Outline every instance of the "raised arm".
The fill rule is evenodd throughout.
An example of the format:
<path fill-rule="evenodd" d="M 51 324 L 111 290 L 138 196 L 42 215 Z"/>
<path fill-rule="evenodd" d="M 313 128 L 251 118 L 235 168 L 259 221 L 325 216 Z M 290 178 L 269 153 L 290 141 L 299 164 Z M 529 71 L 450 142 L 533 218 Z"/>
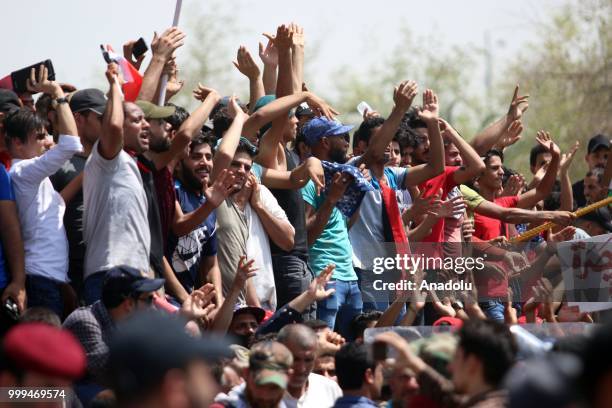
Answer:
<path fill-rule="evenodd" d="M 259 55 L 264 65 L 263 74 L 263 78 L 264 94 L 276 94 L 278 58 L 278 53 L 272 36 L 268 34 L 263 34 L 268 38 L 268 42 L 265 48 L 261 42 L 259 44 Z"/>
<path fill-rule="evenodd" d="M 304 38 L 304 29 L 296 24 L 291 24 L 290 30 L 292 31 L 291 56 L 292 60 L 292 88 L 294 93 L 302 90 L 303 76 L 304 54 L 305 43 Z"/>
<path fill-rule="evenodd" d="M 537 142 L 546 148 L 549 153 L 551 153 L 552 158 L 545 175 L 542 180 L 535 189 L 530 190 L 525 193 L 520 195 L 517 207 L 524 208 L 531 208 L 544 199 L 551 193 L 556 179 L 560 161 L 560 149 L 552 140 L 549 133 L 544 131 L 538 131 L 536 138 Z"/>
<path fill-rule="evenodd" d="M 249 113 L 253 112 L 256 103 L 258 99 L 265 95 L 265 91 L 259 68 L 248 51 L 245 46 L 240 46 L 237 52 L 237 61 L 233 62 L 234 66 L 244 75 L 248 78 L 249 82 L 250 95 L 249 100 Z"/>
<path fill-rule="evenodd" d="M 159 38 L 156 32 L 151 43 L 152 57 L 150 62 L 144 74 L 141 88 L 137 99 L 157 103 L 154 99 L 157 91 L 161 75 L 166 64 L 172 57 L 175 50 L 184 44 L 185 35 L 181 30 L 176 27 L 171 27 L 164 32 Z"/>
<path fill-rule="evenodd" d="M 439 113 L 438 100 L 436 95 L 432 90 L 428 89 L 423 93 L 423 106 L 419 114 L 420 119 L 424 121 L 427 125 L 430 147 L 429 161 L 427 164 L 413 167 L 408 172 L 404 180 L 404 187 L 417 185 L 444 172 L 444 151 L 442 138 L 439 126 Z"/>
<path fill-rule="evenodd" d="M 472 139 L 471 144 L 479 155 L 484 156 L 504 135 L 514 121 L 521 119 L 522 115 L 528 108 L 528 101 L 529 95 L 519 96 L 519 85 L 516 85 L 511 103 L 507 114 L 502 117 L 486 128 Z"/>
<path fill-rule="evenodd" d="M 569 175 L 569 168 L 580 144 L 577 140 L 575 144 L 567 153 L 562 155 L 559 167 L 559 175 L 561 187 L 560 202 L 560 210 L 567 211 L 573 211 L 574 204 L 573 201 L 573 193 L 572 184 Z"/>
<path fill-rule="evenodd" d="M 371 163 L 379 162 L 384 156 L 385 150 L 395 135 L 398 129 L 405 112 L 409 109 L 418 91 L 418 87 L 415 81 L 404 81 L 394 88 L 393 100 L 395 104 L 389 116 L 384 122 L 376 137 L 371 140 L 367 149 L 364 155 L 364 161 L 369 167 Z"/>
<path fill-rule="evenodd" d="M 118 80 L 118 66 L 113 63 L 108 65 L 106 76 L 110 86 L 107 103 L 104 116 L 103 115 L 102 130 L 98 144 L 98 151 L 103 158 L 110 160 L 117 156 L 123 147 L 123 132 L 124 112 L 120 86 Z"/>
<path fill-rule="evenodd" d="M 456 171 L 453 175 L 455 184 L 459 185 L 475 178 L 485 169 L 485 164 L 474 149 L 466 142 L 452 126 L 442 119 L 440 119 L 441 128 L 443 128 L 443 136 L 453 143 L 459 151 L 464 164 L 462 168 Z"/>
<path fill-rule="evenodd" d="M 248 117 L 248 115 L 242 111 L 236 101 L 236 96 L 231 96 L 228 107 L 228 113 L 233 119 L 232 123 L 224 135 L 214 156 L 212 173 L 209 179 L 213 182 L 222 171 L 228 168 L 232 161 L 239 143 L 243 126 Z"/>

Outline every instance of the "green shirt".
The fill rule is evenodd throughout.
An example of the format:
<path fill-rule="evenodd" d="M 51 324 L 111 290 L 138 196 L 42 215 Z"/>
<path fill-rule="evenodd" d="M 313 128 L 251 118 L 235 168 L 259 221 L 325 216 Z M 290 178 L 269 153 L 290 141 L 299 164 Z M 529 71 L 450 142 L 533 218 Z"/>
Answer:
<path fill-rule="evenodd" d="M 473 219 L 475 210 L 485 199 L 477 192 L 470 188 L 465 185 L 461 185 L 460 190 L 462 194 L 468 208 L 468 215 L 470 219 Z"/>
<path fill-rule="evenodd" d="M 321 234 L 309 249 L 309 263 L 312 270 L 317 275 L 329 264 L 336 264 L 332 277 L 334 279 L 345 281 L 351 281 L 358 280 L 352 264 L 352 249 L 348 235 L 348 219 L 342 215 L 340 211 L 334 207 L 328 220 L 327 224 Z M 321 207 L 325 200 L 324 193 L 317 197 L 315 187 L 313 182 L 309 181 L 307 185 L 302 188 L 302 196 L 305 202 L 317 210 Z"/>

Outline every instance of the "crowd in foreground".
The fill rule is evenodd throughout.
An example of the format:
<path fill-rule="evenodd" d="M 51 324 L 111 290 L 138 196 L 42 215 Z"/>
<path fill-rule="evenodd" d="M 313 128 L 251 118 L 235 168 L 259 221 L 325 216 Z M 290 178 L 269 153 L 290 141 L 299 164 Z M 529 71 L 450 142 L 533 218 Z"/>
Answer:
<path fill-rule="evenodd" d="M 292 23 L 280 26 L 259 50 L 263 71 L 244 47 L 239 48 L 234 66 L 250 81 L 248 103 L 200 84 L 192 93 L 199 105 L 191 112 L 169 101 L 182 89 L 174 54 L 185 42 L 184 32 L 173 26 L 151 42 L 152 57 L 134 93 L 134 75 L 144 58 L 133 59 L 134 40 L 124 45 L 124 56 L 112 56 L 105 72 L 109 89 L 80 89 L 51 79 L 46 64 L 31 70 L 26 93 L 0 88 L 0 271 L 1 309 L 0 387 L 63 387 L 70 391 L 64 404 L 89 407 L 395 407 L 612 406 L 612 362 L 606 349 L 612 340 L 612 326 L 605 324 L 607 312 L 583 308 L 575 299 L 562 251 L 589 248 L 588 261 L 574 261 L 573 268 L 607 282 L 606 246 L 612 231 L 612 217 L 606 199 L 612 176 L 609 137 L 599 133 L 585 141 L 588 172 L 573 185 L 568 174 L 581 142 L 562 152 L 548 131 L 538 131 L 529 156 L 530 176 L 504 166 L 504 157 L 521 137 L 529 98 L 515 89 L 507 113 L 467 141 L 440 113 L 436 92 L 407 79 L 391 90 L 394 104 L 387 118 L 367 108 L 357 129 L 336 120 L 338 112 L 309 89 L 303 79 L 304 29 Z M 415 269 L 385 260 L 427 258 Z M 541 327 L 548 334 L 542 343 L 522 327 Z M 591 287 L 586 300 L 601 301 L 599 287 Z M 399 335 L 411 327 L 419 340 Z M 524 232 L 550 222 L 536 235 Z"/>

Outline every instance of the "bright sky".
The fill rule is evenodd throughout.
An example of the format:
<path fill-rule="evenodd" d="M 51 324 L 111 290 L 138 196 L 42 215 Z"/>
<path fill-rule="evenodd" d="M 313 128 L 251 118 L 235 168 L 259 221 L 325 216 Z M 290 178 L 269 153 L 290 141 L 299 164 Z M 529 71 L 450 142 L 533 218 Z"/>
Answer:
<path fill-rule="evenodd" d="M 360 0 L 312 0 L 304 1 L 262 0 L 256 1 L 233 0 L 223 3 L 223 9 L 235 13 L 240 30 L 234 49 L 244 43 L 255 56 L 262 31 L 273 31 L 279 23 L 294 21 L 304 26 L 307 40 L 319 45 L 319 56 L 309 69 L 319 87 L 328 87 L 332 84 L 334 71 L 345 64 L 351 64 L 357 69 L 370 65 L 391 51 L 396 44 L 401 27 L 405 26 L 418 35 L 436 32 L 449 44 L 484 46 L 486 32 L 491 36 L 491 49 L 498 65 L 536 35 L 532 22 L 544 20 L 547 14 L 564 3 L 560 0 L 515 0 L 509 3 L 486 0 L 382 1 L 377 3 Z M 48 58 L 52 59 L 59 82 L 71 82 L 79 88 L 102 84 L 104 65 L 99 49 L 99 43 L 110 43 L 118 51 L 126 40 L 144 37 L 149 43 L 154 30 L 161 32 L 171 24 L 176 0 L 107 0 L 103 2 L 76 0 L 22 0 L 8 2 L 9 6 L 4 8 L 0 32 L 3 39 L 3 55 L 0 59 L 0 75 L 4 76 L 12 71 Z M 193 15 L 201 9 L 213 14 L 222 3 L 216 1 L 213 10 L 207 0 L 183 0 L 183 10 Z M 189 27 L 179 25 L 189 34 Z M 184 14 L 181 23 L 187 21 Z M 233 69 L 228 60 L 228 69 Z"/>

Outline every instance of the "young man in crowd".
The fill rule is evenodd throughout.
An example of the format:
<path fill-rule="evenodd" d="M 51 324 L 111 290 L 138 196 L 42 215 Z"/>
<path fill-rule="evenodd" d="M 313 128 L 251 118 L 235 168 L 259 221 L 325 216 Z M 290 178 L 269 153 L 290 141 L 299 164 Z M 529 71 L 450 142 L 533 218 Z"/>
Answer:
<path fill-rule="evenodd" d="M 587 153 L 585 157 L 589 172 L 593 172 L 597 169 L 605 169 L 607 164 L 608 158 L 610 151 L 610 138 L 602 134 L 598 134 L 589 139 L 587 146 Z M 587 198 L 585 192 L 585 180 L 583 179 L 573 184 L 572 188 L 574 199 L 575 207 L 584 207 L 587 203 Z M 602 187 L 606 188 L 609 186 L 604 186 Z"/>
<path fill-rule="evenodd" d="M 53 174 L 74 154 L 82 150 L 82 145 L 77 132 L 75 121 L 62 89 L 57 82 L 49 80 L 47 69 L 41 66 L 36 76 L 34 68 L 28 84 L 30 90 L 36 93 L 41 92 L 50 94 L 57 104 L 59 142 L 54 148 L 45 153 L 43 143 L 47 135 L 42 120 L 29 110 L 17 111 L 3 121 L 9 150 L 13 160 L 10 172 L 24 241 L 26 280 L 26 290 L 30 306 L 44 306 L 50 308 L 59 316 L 63 316 L 64 306 L 61 286 L 68 281 L 68 244 L 63 223 L 65 204 L 72 196 L 67 187 L 61 194 L 54 190 L 49 177 Z"/>
<path fill-rule="evenodd" d="M 335 408 L 360 408 L 377 407 L 376 401 L 380 396 L 383 384 L 383 366 L 382 362 L 373 360 L 372 353 L 367 349 L 372 346 L 361 343 L 348 343 L 337 352 L 335 356 L 336 371 L 339 385 L 343 392 L 343 396 L 339 398 L 333 406 Z"/>

